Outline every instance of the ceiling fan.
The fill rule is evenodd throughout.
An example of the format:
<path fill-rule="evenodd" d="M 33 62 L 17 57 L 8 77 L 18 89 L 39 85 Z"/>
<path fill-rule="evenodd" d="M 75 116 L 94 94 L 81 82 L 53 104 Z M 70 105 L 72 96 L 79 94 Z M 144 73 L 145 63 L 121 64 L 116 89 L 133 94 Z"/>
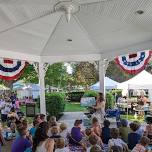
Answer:
<path fill-rule="evenodd" d="M 98 3 L 103 2 L 112 1 L 110 0 L 58 0 L 56 4 L 54 6 L 54 12 L 59 11 L 64 11 L 65 13 L 65 15 L 68 23 L 70 21 L 71 15 L 76 13 L 80 10 L 80 6 L 86 4 Z"/>
<path fill-rule="evenodd" d="M 112 1 L 113 0 L 49 0 L 50 1 L 50 5 L 51 5 L 53 1 L 53 11 L 52 9 L 48 10 L 43 14 L 34 18 L 31 19 L 23 22 L 19 24 L 9 27 L 0 31 L 0 34 L 16 28 L 29 23 L 31 22 L 39 19 L 49 15 L 53 13 L 61 11 L 61 12 L 65 12 L 65 15 L 68 23 L 70 20 L 72 15 L 78 12 L 79 12 L 81 5 L 83 5 L 97 3 Z"/>

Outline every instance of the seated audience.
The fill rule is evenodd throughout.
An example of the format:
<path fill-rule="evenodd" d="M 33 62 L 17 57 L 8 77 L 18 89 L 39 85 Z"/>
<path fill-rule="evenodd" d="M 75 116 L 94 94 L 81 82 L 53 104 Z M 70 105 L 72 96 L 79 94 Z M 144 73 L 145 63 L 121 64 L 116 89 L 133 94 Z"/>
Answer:
<path fill-rule="evenodd" d="M 67 125 L 65 123 L 61 123 L 59 127 L 60 127 L 60 135 L 63 139 L 64 137 L 65 143 L 66 146 L 68 143 L 67 137 L 69 136 L 69 131 L 68 133 Z"/>
<path fill-rule="evenodd" d="M 134 122 L 137 126 L 138 127 L 136 131 L 136 133 L 140 135 L 140 139 L 143 135 L 144 133 L 144 130 L 141 125 L 140 122 L 136 121 L 134 121 Z"/>
<path fill-rule="evenodd" d="M 145 146 L 146 148 L 150 142 L 149 138 L 148 138 L 145 136 L 143 136 L 140 141 L 140 143 L 135 146 L 131 152 L 145 152 L 146 150 Z"/>
<path fill-rule="evenodd" d="M 30 130 L 29 133 L 31 134 L 32 138 L 34 138 L 36 130 L 38 126 L 38 123 L 35 119 L 33 122 L 33 126 Z"/>
<path fill-rule="evenodd" d="M 119 129 L 115 128 L 112 128 L 110 134 L 111 132 L 111 140 L 110 138 L 108 144 L 109 150 L 111 150 L 113 146 L 118 146 L 122 148 L 124 152 L 127 151 L 128 151 L 128 147 L 126 143 L 121 139 L 119 137 Z"/>
<path fill-rule="evenodd" d="M 31 148 L 32 146 L 32 137 L 28 134 L 27 127 L 27 126 L 20 122 L 19 124 L 18 122 L 17 130 L 19 135 L 18 136 L 14 141 L 12 145 L 11 152 L 22 152 L 26 151 L 26 150 Z"/>
<path fill-rule="evenodd" d="M 152 139 L 152 118 L 147 118 L 147 124 L 145 130 L 145 136 L 146 136 L 150 139 Z"/>
<path fill-rule="evenodd" d="M 69 139 L 69 143 L 73 145 L 77 145 L 80 146 L 81 144 L 81 142 L 83 135 L 81 131 L 81 128 L 82 120 L 75 120 L 74 125 L 75 126 L 71 129 L 71 133 Z"/>
<path fill-rule="evenodd" d="M 47 121 L 49 125 L 50 128 L 54 126 L 58 126 L 57 125 L 56 117 L 54 116 L 47 116 Z"/>
<path fill-rule="evenodd" d="M 51 129 L 51 134 L 50 138 L 53 138 L 56 142 L 56 139 L 61 138 L 61 137 L 59 133 L 59 128 L 57 126 L 53 126 Z"/>
<path fill-rule="evenodd" d="M 39 125 L 42 121 L 40 117 L 40 114 L 38 114 L 34 117 L 34 121 L 38 121 L 37 122 Z"/>
<path fill-rule="evenodd" d="M 49 126 L 47 122 L 44 122 L 40 123 L 38 128 L 37 129 L 35 133 L 35 136 L 33 140 L 33 145 L 32 152 L 53 152 L 54 146 L 54 140 L 49 138 L 47 135 L 48 129 L 49 131 Z"/>
<path fill-rule="evenodd" d="M 130 124 L 130 128 L 132 132 L 128 134 L 128 146 L 131 151 L 136 145 L 137 144 L 139 143 L 141 136 L 137 133 L 136 132 L 138 128 L 138 127 L 137 123 L 134 123 L 134 122 Z"/>
<path fill-rule="evenodd" d="M 110 130 L 109 125 L 110 127 L 110 121 L 108 120 L 104 120 L 104 124 L 103 122 L 104 127 L 102 129 L 102 133 L 101 137 L 103 144 L 106 144 L 107 145 L 110 138 Z"/>
<path fill-rule="evenodd" d="M 94 132 L 97 136 L 101 137 L 101 128 L 97 118 L 95 116 L 92 120 L 92 132 Z"/>
<path fill-rule="evenodd" d="M 120 136 L 121 138 L 124 142 L 128 143 L 128 135 L 130 132 L 130 128 L 128 126 L 128 121 L 124 119 L 122 119 L 121 122 L 121 127 L 119 129 Z"/>
<path fill-rule="evenodd" d="M 45 120 L 45 115 L 44 114 L 40 114 L 40 118 L 42 121 L 43 123 Z"/>
<path fill-rule="evenodd" d="M 64 138 L 60 138 L 56 140 L 56 145 L 55 152 L 70 152 L 68 147 L 65 147 L 65 142 Z"/>
<path fill-rule="evenodd" d="M 100 145 L 98 145 L 98 137 L 95 135 L 93 134 L 89 136 L 89 141 L 91 145 L 88 149 L 87 147 L 87 152 L 91 152 L 92 151 L 90 150 L 95 148 L 96 146 L 96 150 L 98 146 L 98 149 L 101 149 Z M 93 148 L 93 147 L 94 147 L 94 148 Z"/>
<path fill-rule="evenodd" d="M 85 143 L 87 148 L 91 146 L 90 142 L 89 141 L 89 137 L 92 133 L 91 128 L 87 128 L 85 131 L 84 138 L 83 136 L 82 143 Z"/>

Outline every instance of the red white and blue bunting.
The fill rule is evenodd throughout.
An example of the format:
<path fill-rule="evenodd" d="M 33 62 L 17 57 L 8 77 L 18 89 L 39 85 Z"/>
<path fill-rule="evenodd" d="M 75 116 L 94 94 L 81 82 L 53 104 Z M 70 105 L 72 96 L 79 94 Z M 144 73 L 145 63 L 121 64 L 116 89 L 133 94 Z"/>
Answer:
<path fill-rule="evenodd" d="M 18 79 L 21 75 L 24 69 L 28 63 L 25 61 L 16 60 L 8 59 L 4 59 L 0 58 L 0 79 L 9 80 L 13 80 Z"/>
<path fill-rule="evenodd" d="M 146 66 L 148 62 L 151 57 L 152 53 L 152 50 L 144 50 L 146 51 L 142 51 L 132 54 L 125 55 L 121 56 L 118 56 L 115 60 L 116 62 L 121 68 L 122 69 L 126 72 L 130 74 L 136 74 L 140 72 L 145 69 L 145 65 Z"/>

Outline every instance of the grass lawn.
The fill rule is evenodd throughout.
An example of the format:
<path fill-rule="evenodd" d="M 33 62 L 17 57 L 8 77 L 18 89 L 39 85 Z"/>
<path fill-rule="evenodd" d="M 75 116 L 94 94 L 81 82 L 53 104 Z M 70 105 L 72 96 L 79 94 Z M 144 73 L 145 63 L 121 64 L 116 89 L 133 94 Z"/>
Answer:
<path fill-rule="evenodd" d="M 81 106 L 79 102 L 66 102 L 65 109 L 64 111 L 67 112 L 77 112 L 81 111 L 85 112 L 88 110 L 86 108 Z"/>
<path fill-rule="evenodd" d="M 144 122 L 144 118 L 139 117 L 138 116 L 136 120 L 134 117 L 134 115 L 128 115 L 128 120 L 131 121 L 140 121 L 138 122 L 143 123 Z M 123 119 L 127 119 L 127 115 L 121 115 L 122 120 Z"/>

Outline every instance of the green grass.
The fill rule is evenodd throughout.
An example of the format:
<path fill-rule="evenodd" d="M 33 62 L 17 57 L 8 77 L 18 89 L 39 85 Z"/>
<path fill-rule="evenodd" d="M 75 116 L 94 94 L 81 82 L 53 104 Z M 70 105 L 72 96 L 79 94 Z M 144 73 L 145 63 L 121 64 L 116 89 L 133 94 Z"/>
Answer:
<path fill-rule="evenodd" d="M 139 117 L 138 116 L 136 120 L 134 117 L 134 115 L 128 115 L 128 120 L 131 121 L 140 121 L 138 122 L 143 123 L 144 122 L 144 118 Z M 121 115 L 121 119 L 127 119 L 127 115 Z"/>
<path fill-rule="evenodd" d="M 66 102 L 65 106 L 65 110 L 63 111 L 68 112 L 77 112 L 81 111 L 86 112 L 87 111 L 86 108 L 81 106 L 79 102 Z"/>

